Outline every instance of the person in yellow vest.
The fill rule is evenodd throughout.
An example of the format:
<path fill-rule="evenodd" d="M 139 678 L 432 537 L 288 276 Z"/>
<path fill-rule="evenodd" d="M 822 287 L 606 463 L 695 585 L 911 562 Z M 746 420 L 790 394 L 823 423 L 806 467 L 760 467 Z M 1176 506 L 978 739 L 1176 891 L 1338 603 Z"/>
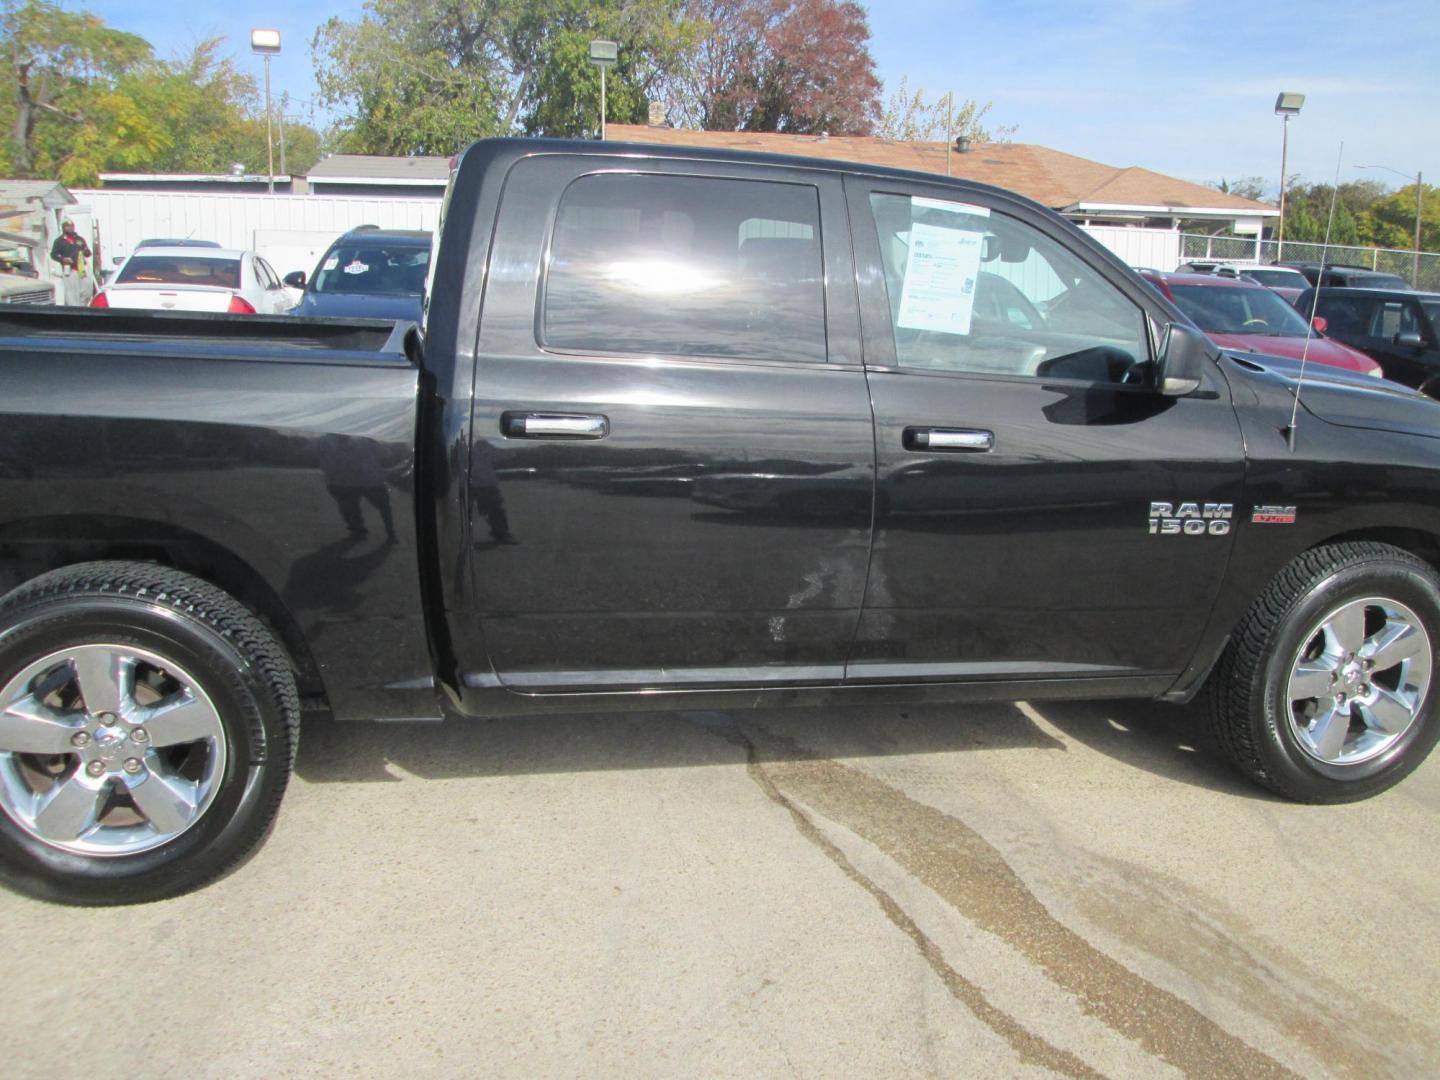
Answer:
<path fill-rule="evenodd" d="M 62 268 L 62 303 L 69 305 L 81 305 L 85 303 L 82 292 L 87 260 L 91 253 L 88 243 L 77 232 L 73 221 L 66 219 L 62 224 L 62 235 L 56 238 L 50 253 L 52 260 L 59 262 Z"/>

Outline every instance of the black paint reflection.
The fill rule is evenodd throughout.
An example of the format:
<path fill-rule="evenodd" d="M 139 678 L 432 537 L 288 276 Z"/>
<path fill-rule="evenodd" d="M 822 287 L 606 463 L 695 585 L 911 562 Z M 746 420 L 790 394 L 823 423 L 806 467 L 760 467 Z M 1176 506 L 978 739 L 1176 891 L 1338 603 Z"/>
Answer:
<path fill-rule="evenodd" d="M 362 502 L 376 508 L 389 543 L 396 543 L 395 525 L 383 468 L 373 442 L 367 439 L 357 439 L 331 434 L 320 439 L 319 452 L 327 491 L 335 502 L 348 531 L 353 537 L 362 538 L 369 534 L 362 511 Z"/>

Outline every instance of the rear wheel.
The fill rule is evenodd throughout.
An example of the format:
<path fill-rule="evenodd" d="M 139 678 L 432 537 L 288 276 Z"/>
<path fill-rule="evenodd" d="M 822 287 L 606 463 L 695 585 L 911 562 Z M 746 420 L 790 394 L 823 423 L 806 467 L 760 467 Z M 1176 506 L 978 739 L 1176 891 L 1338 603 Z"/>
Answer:
<path fill-rule="evenodd" d="M 1300 801 L 1329 803 L 1359 800 L 1388 789 L 1414 770 L 1431 751 L 1440 732 L 1434 717 L 1436 648 L 1440 643 L 1440 586 L 1431 567 L 1400 549 L 1377 543 L 1342 543 L 1307 551 L 1281 572 L 1246 614 L 1212 679 L 1209 691 L 1211 724 L 1216 743 L 1240 769 L 1271 790 Z"/>
<path fill-rule="evenodd" d="M 250 852 L 273 819 L 290 773 L 298 727 L 298 698 L 287 660 L 273 637 L 246 607 L 212 585 L 175 571 L 147 564 L 87 563 L 42 576 L 0 599 L 0 874 L 13 887 L 47 899 L 90 904 L 141 902 L 179 893 L 220 875 Z"/>

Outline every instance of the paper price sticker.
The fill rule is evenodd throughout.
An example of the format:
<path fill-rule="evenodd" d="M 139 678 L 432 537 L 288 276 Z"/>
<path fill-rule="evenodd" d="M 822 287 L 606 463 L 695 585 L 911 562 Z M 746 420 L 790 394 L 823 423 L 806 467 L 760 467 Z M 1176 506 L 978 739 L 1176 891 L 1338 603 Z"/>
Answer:
<path fill-rule="evenodd" d="M 974 293 L 983 246 L 983 233 L 915 223 L 912 229 L 897 323 L 898 327 L 961 335 L 969 335 L 974 302 Z"/>

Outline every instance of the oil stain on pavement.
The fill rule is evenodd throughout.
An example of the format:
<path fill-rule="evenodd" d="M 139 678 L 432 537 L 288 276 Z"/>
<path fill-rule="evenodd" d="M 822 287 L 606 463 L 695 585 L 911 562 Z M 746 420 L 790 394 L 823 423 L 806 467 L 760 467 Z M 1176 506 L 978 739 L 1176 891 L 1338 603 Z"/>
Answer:
<path fill-rule="evenodd" d="M 1076 1077 L 1101 1075 L 1085 1061 L 1030 1031 L 1020 1020 L 993 1005 L 981 988 L 961 974 L 890 893 L 865 873 L 815 824 L 812 814 L 838 824 L 874 846 L 973 924 L 1003 941 L 1070 995 L 1087 1014 L 1186 1075 L 1257 1078 L 1298 1076 L 1284 1064 L 1229 1032 L 1192 1005 L 1127 968 L 1055 918 L 991 843 L 953 816 L 918 801 L 861 769 L 810 753 L 790 739 L 728 713 L 692 712 L 686 718 L 743 749 L 750 777 L 768 798 L 787 811 L 799 832 L 876 900 L 886 917 L 913 942 L 922 957 L 955 998 L 1008 1043 L 1022 1062 Z M 1268 1018 L 1338 1073 L 1356 1075 L 1377 1064 L 1366 1048 L 1349 1043 L 1325 1014 L 1308 1003 Z M 1120 911 L 1113 898 L 1105 907 L 1112 915 Z"/>

